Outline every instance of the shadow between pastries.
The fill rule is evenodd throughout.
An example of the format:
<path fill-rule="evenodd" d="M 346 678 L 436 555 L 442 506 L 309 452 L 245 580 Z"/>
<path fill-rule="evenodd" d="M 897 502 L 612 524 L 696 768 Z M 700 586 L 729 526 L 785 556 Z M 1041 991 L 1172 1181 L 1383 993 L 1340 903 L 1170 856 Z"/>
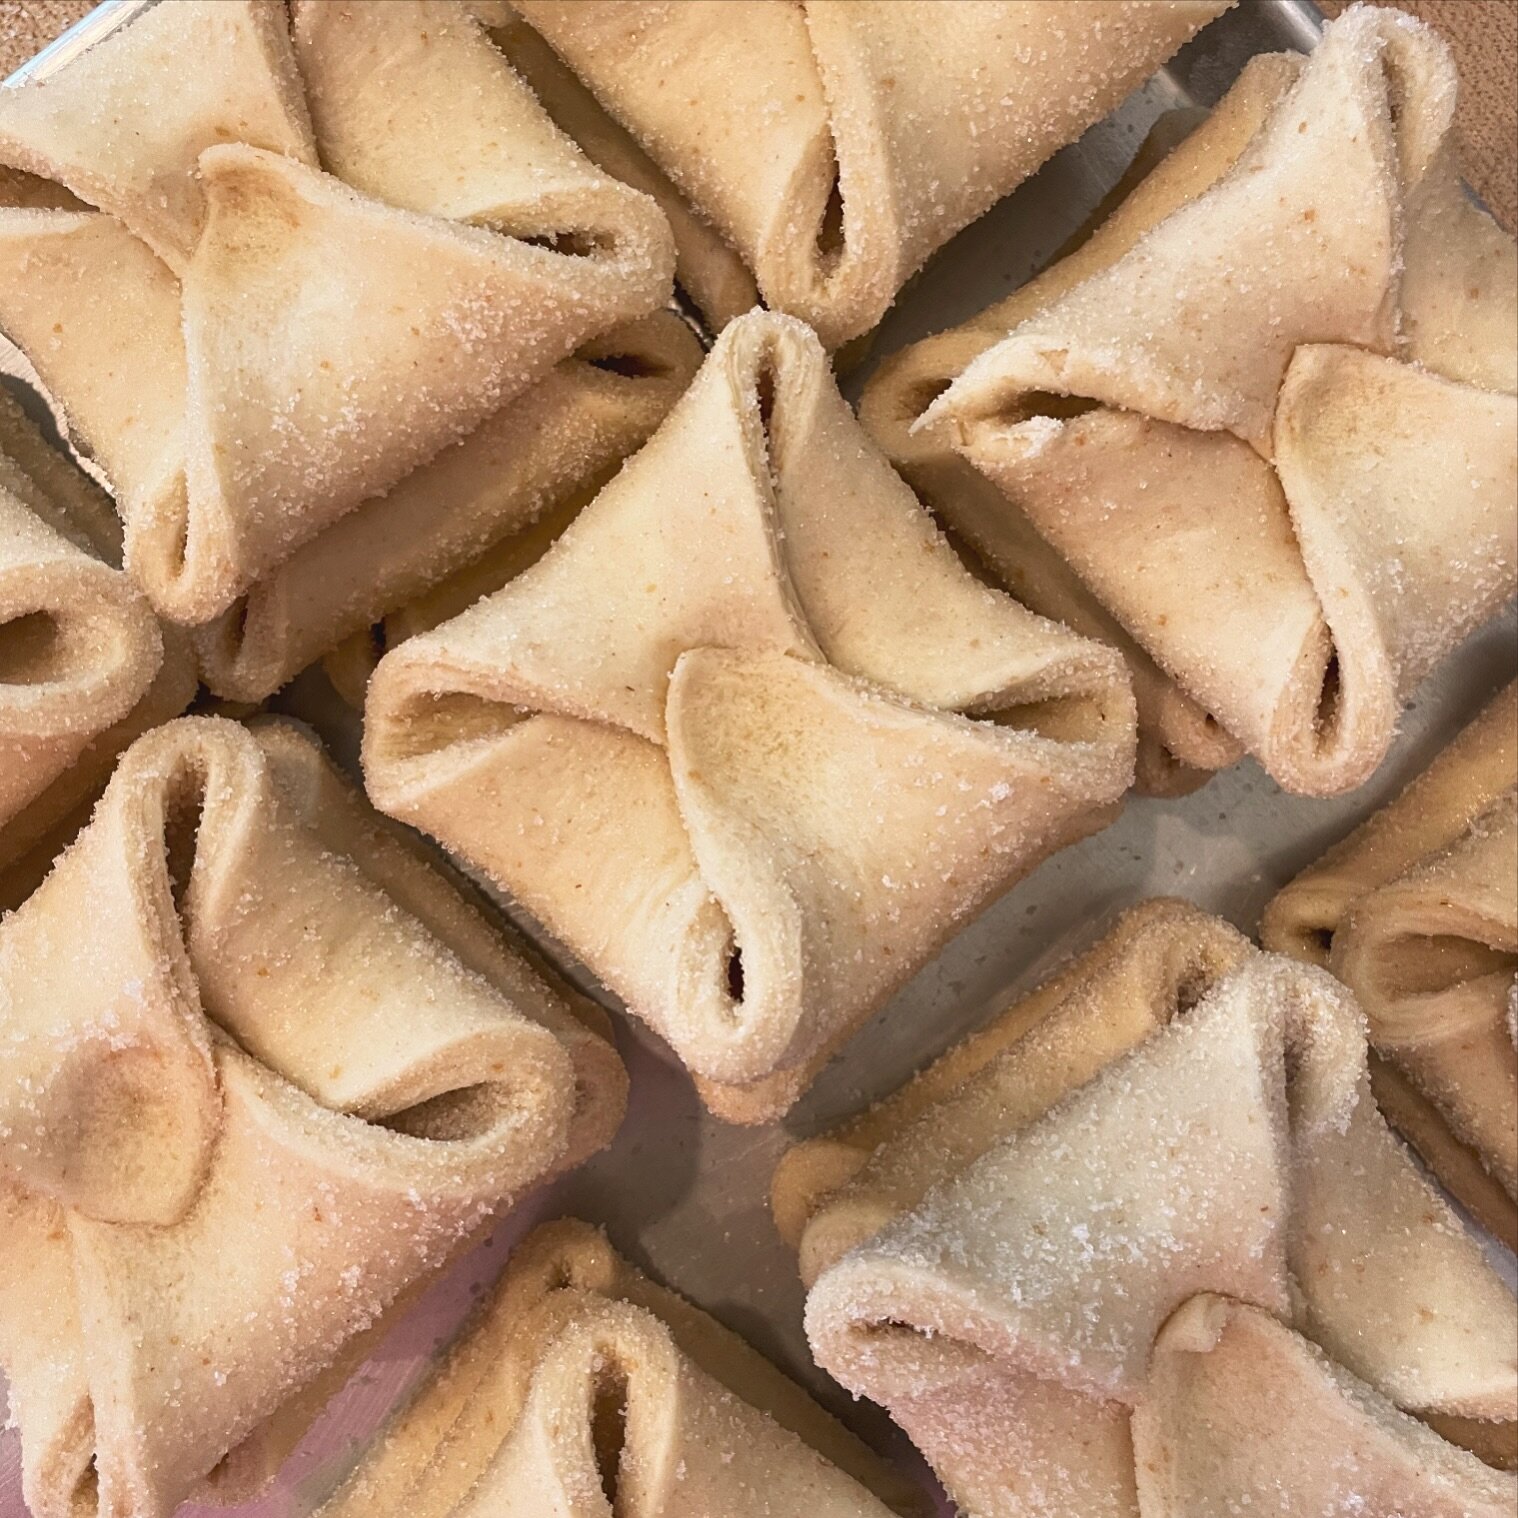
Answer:
<path fill-rule="evenodd" d="M 165 1518 L 191 1495 L 241 1501 L 271 1472 L 394 1309 L 475 1233 L 499 1205 L 607 1143 L 622 1114 L 626 1076 L 613 1051 L 399 836 L 381 824 L 302 732 L 274 722 L 251 731 L 221 719 L 187 718 L 156 729 L 127 750 L 92 819 L 37 891 L 0 925 L 0 1351 L 21 1440 L 23 1491 L 36 1518 Z"/>
<path fill-rule="evenodd" d="M 965 922 L 1047 854 L 1104 824 L 1131 780 L 1134 711 L 1119 657 L 1034 616 L 971 577 L 907 488 L 869 445 L 840 396 L 817 338 L 793 319 L 756 312 L 730 325 L 663 426 L 530 570 L 464 614 L 386 654 L 369 685 L 364 746 L 366 786 L 380 808 L 429 832 L 512 895 L 675 1049 L 714 1111 L 738 1121 L 763 1121 L 789 1108 L 831 1053 Z"/>
<path fill-rule="evenodd" d="M 125 527 L 126 565 L 162 615 L 190 625 L 209 621 L 320 531 L 460 440 L 590 338 L 657 308 L 668 295 L 674 248 L 656 205 L 597 171 L 559 131 L 465 9 L 428 0 L 296 6 L 292 25 L 280 0 L 183 0 L 146 11 L 48 79 L 29 81 L 0 98 L 0 159 L 72 190 L 71 203 L 0 211 L 0 328 L 27 353 L 72 430 L 110 479 Z"/>
<path fill-rule="evenodd" d="M 1204 25 L 1228 9 L 1230 0 L 1170 0 L 1068 7 L 1001 0 L 949 7 L 930 0 L 811 0 L 777 6 L 757 0 L 693 0 L 677 5 L 647 5 L 631 0 L 519 0 L 514 7 L 748 267 L 767 306 L 808 321 L 831 350 L 875 328 L 904 284 L 936 250 L 1117 105 Z"/>
<path fill-rule="evenodd" d="M 1255 950 L 1229 926 L 1179 902 L 1153 901 L 1130 911 L 1099 945 L 872 1110 L 791 1152 L 776 1173 L 774 1210 L 809 1282 L 806 1327 L 817 1360 L 850 1389 L 884 1404 L 928 1458 L 958 1504 L 977 1518 L 1169 1518 L 1264 1511 L 1284 1515 L 1492 1515 L 1512 1510 L 1516 1479 L 1431 1430 L 1466 1436 L 1485 1451 L 1510 1447 L 1518 1405 L 1518 1308 L 1480 1248 L 1391 1133 L 1371 1096 L 1362 1019 L 1347 991 L 1322 971 Z"/>
<path fill-rule="evenodd" d="M 589 1224 L 564 1220 L 541 1227 L 515 1248 L 503 1275 L 434 1370 L 392 1420 L 318 1518 L 663 1518 L 754 1518 L 807 1513 L 822 1518 L 928 1518 L 927 1494 L 894 1472 L 744 1341 L 688 1302 L 634 1270 Z"/>
<path fill-rule="evenodd" d="M 1265 908 L 1260 934 L 1267 947 L 1328 967 L 1354 991 L 1368 1017 L 1374 1091 L 1388 1118 L 1410 1140 L 1443 1184 L 1511 1249 L 1518 1248 L 1518 1047 L 1515 976 L 1518 971 L 1518 686 L 1510 685 L 1400 794 L 1284 888 Z"/>
<path fill-rule="evenodd" d="M 968 325 L 919 344 L 881 371 L 863 410 L 868 424 L 936 508 L 1036 607 L 1092 632 L 1116 622 L 1133 663 L 1142 716 L 1174 759 L 1204 771 L 1248 750 L 1285 789 L 1320 796 L 1360 785 L 1385 758 L 1406 695 L 1438 662 L 1514 592 L 1518 489 L 1518 259 L 1512 242 L 1460 191 L 1449 133 L 1457 86 L 1449 51 L 1432 31 L 1395 12 L 1360 6 L 1329 26 L 1312 58 L 1257 57 L 1221 105 L 1068 259 Z"/>

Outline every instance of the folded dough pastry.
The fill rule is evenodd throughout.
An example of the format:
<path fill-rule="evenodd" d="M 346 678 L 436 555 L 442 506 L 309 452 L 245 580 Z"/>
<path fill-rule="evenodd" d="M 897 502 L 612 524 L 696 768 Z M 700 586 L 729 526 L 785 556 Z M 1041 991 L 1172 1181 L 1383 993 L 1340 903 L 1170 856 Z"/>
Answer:
<path fill-rule="evenodd" d="M 15 905 L 44 874 L 60 835 L 83 820 L 78 814 L 102 787 L 117 754 L 144 729 L 181 711 L 195 691 L 193 667 L 179 634 L 161 632 L 150 608 L 119 568 L 120 535 L 107 498 L 72 461 L 49 444 L 10 394 L 0 389 L 0 908 Z"/>
<path fill-rule="evenodd" d="M 205 683 L 220 696 L 259 702 L 314 660 L 355 634 L 360 649 L 371 648 L 370 628 L 383 620 L 396 634 L 413 604 L 450 606 L 452 615 L 529 563 L 626 458 L 647 440 L 698 368 L 702 351 L 693 333 L 675 314 L 661 311 L 592 341 L 464 438 L 383 495 L 362 504 L 300 547 L 213 621 L 196 630 L 195 640 Z M 366 670 L 355 686 L 360 706 Z"/>
<path fill-rule="evenodd" d="M 1405 694 L 1518 584 L 1514 524 L 1518 508 L 1515 257 L 1513 243 L 1460 194 L 1448 141 L 1456 84 L 1448 50 L 1430 30 L 1391 11 L 1362 7 L 1331 25 L 1310 61 L 1258 58 L 1212 120 L 1165 162 L 1077 253 L 966 329 L 931 340 L 880 378 L 866 414 L 914 479 L 930 477 L 933 503 L 1041 608 L 1092 632 L 1113 620 L 1144 654 L 1134 673 L 1145 715 L 1176 759 L 1207 769 L 1237 751 L 1198 719 L 1204 712 L 1290 791 L 1332 794 L 1360 784 L 1383 759 Z M 983 478 L 969 490 L 945 456 L 956 450 Z"/>
<path fill-rule="evenodd" d="M 1387 1128 L 1370 1095 L 1361 1017 L 1345 990 L 1321 971 L 1254 951 L 1233 929 L 1178 902 L 1151 902 L 1131 912 L 1097 948 L 864 1117 L 792 1153 L 776 1175 L 775 1212 L 811 1283 L 806 1326 L 819 1362 L 853 1391 L 883 1402 L 925 1453 L 959 1504 L 979 1518 L 1171 1516 L 1129 1431 L 1135 1410 L 1149 1406 L 1151 1355 L 1168 1317 L 1200 1292 L 1231 1297 L 1288 1323 L 1398 1409 L 1500 1443 L 1518 1414 L 1518 1312 L 1508 1289 Z M 1318 1479 L 1305 1464 L 1283 1467 L 1282 1513 L 1314 1512 L 1288 1483 Z M 1490 1480 L 1452 1450 L 1439 1458 L 1466 1474 L 1470 1494 Z"/>
<path fill-rule="evenodd" d="M 387 654 L 369 686 L 364 749 L 366 784 L 379 807 L 430 832 L 511 894 L 672 1045 L 718 1113 L 760 1121 L 788 1108 L 832 1051 L 966 920 L 1045 855 L 1104 823 L 1132 776 L 1133 708 L 1119 658 L 1039 619 L 971 578 L 905 486 L 869 446 L 836 388 L 817 338 L 793 319 L 756 312 L 730 325 L 661 429 L 531 569 L 463 615 Z"/>
<path fill-rule="evenodd" d="M 465 9 L 437 0 L 297 7 L 294 47 L 278 0 L 181 0 L 123 26 L 52 78 L 22 85 L 0 100 L 0 158 L 67 185 L 99 210 L 35 208 L 35 196 L 0 214 L 0 326 L 25 352 L 112 483 L 125 524 L 127 565 L 162 613 L 185 623 L 207 622 L 316 533 L 455 443 L 590 338 L 656 308 L 667 295 L 674 253 L 663 217 L 649 198 L 600 174 L 557 129 Z M 142 131 L 138 105 L 103 120 L 98 100 L 167 102 Z"/>
<path fill-rule="evenodd" d="M 626 1078 L 615 1055 L 409 846 L 381 826 L 310 740 L 283 724 L 251 731 L 221 719 L 187 718 L 156 729 L 127 750 L 93 818 L 34 895 L 0 927 L 0 1352 L 21 1437 L 26 1500 L 38 1518 L 165 1518 L 227 1454 L 250 1439 L 412 1284 L 461 1244 L 499 1203 L 607 1142 L 621 1115 Z"/>
<path fill-rule="evenodd" d="M 1060 0 L 988 0 L 946 7 L 935 0 L 807 0 L 801 5 L 761 0 L 515 0 L 515 6 L 745 261 L 768 305 L 807 320 L 831 349 L 874 328 L 910 276 L 944 243 L 1115 106 L 1232 0 L 1102 0 L 1069 7 Z"/>
<path fill-rule="evenodd" d="M 611 1518 L 767 1518 L 773 1514 L 814 1514 L 818 1518 L 873 1518 L 930 1512 L 925 1494 L 894 1473 L 745 1342 L 674 1293 L 651 1282 L 619 1257 L 598 1231 L 578 1221 L 544 1225 L 516 1247 L 503 1276 L 430 1377 L 387 1427 L 344 1486 L 320 1511 L 320 1518 Z"/>
<path fill-rule="evenodd" d="M 1386 1116 L 1416 1147 L 1445 1186 L 1511 1248 L 1518 1248 L 1518 1036 L 1515 1026 L 1518 964 L 1518 685 L 1510 685 L 1398 796 L 1282 890 L 1265 909 L 1260 935 L 1269 948 L 1330 967 L 1354 990 L 1369 1020 L 1373 1087 Z"/>

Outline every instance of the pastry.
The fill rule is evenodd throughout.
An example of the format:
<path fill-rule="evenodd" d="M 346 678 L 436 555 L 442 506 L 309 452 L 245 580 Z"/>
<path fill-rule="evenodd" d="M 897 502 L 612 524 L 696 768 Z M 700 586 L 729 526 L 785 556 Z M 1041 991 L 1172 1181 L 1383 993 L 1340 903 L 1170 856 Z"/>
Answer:
<path fill-rule="evenodd" d="M 1220 107 L 1071 257 L 966 328 L 932 339 L 889 367 L 866 409 L 876 433 L 929 491 L 938 509 L 992 558 L 1024 566 L 1031 604 L 1098 632 L 1098 613 L 1144 653 L 1134 672 L 1146 716 L 1178 759 L 1205 769 L 1245 748 L 1289 791 L 1332 795 L 1362 783 L 1383 760 L 1408 691 L 1514 591 L 1518 439 L 1518 269 L 1512 241 L 1460 193 L 1448 137 L 1457 84 L 1446 46 L 1427 28 L 1394 12 L 1362 6 L 1330 25 L 1312 58 L 1258 57 Z M 1157 714 L 1169 680 L 1190 705 Z M 965 460 L 982 478 L 962 493 Z M 1209 715 L 1232 746 L 1198 720 Z"/>
<path fill-rule="evenodd" d="M 1270 1348 L 1321 1402 L 1331 1390 L 1363 1424 L 1343 1440 L 1372 1463 L 1379 1491 L 1409 1477 L 1418 1500 L 1369 1511 L 1490 1514 L 1509 1510 L 1518 1487 L 1457 1446 L 1408 1427 L 1406 1413 L 1491 1447 L 1509 1443 L 1518 1409 L 1518 1310 L 1508 1289 L 1387 1128 L 1369 1092 L 1361 1017 L 1347 992 L 1322 971 L 1253 950 L 1233 929 L 1179 902 L 1137 907 L 1095 949 L 864 1117 L 792 1153 L 776 1175 L 775 1212 L 809 1279 L 806 1325 L 817 1360 L 851 1390 L 885 1404 L 930 1460 L 957 1503 L 980 1518 L 1156 1518 L 1215 1511 L 1194 1495 L 1210 1461 L 1254 1461 L 1274 1426 L 1245 1431 L 1259 1447 L 1230 1448 L 1251 1405 L 1217 1391 L 1215 1428 L 1176 1425 L 1199 1393 L 1169 1357 L 1196 1342 L 1218 1296 L 1268 1315 L 1297 1334 Z M 1279 1463 L 1274 1513 L 1305 1514 L 1329 1477 L 1305 1458 Z M 1153 1452 L 1179 1444 L 1191 1455 L 1169 1474 Z"/>
<path fill-rule="evenodd" d="M 0 925 L 0 1352 L 21 1437 L 24 1493 L 36 1518 L 93 1513 L 164 1518 L 222 1464 L 256 1466 L 259 1442 L 295 1436 L 282 1410 L 415 1284 L 472 1235 L 495 1207 L 608 1142 L 622 1112 L 626 1077 L 613 1051 L 407 844 L 380 825 L 307 737 L 278 722 L 250 730 L 218 718 L 187 718 L 153 730 L 127 750 L 92 819 L 37 891 Z"/>
<path fill-rule="evenodd" d="M 690 330 L 674 313 L 659 312 L 593 340 L 465 437 L 385 493 L 344 515 L 260 579 L 225 612 L 194 632 L 204 682 L 220 696 L 241 701 L 261 701 L 309 663 L 351 638 L 354 645 L 340 663 L 356 675 L 344 687 L 358 706 L 373 658 L 371 628 L 382 622 L 381 637 L 396 642 L 420 618 L 453 615 L 533 561 L 627 456 L 645 442 L 700 365 L 701 349 Z"/>
<path fill-rule="evenodd" d="M 984 0 L 947 7 L 932 0 L 826 0 L 779 5 L 762 0 L 515 0 L 515 7 L 747 264 L 767 305 L 808 321 L 830 349 L 872 330 L 906 282 L 936 250 L 1116 105 L 1204 25 L 1227 9 L 1231 0 L 1170 0 L 1161 4 L 1108 0 L 1071 7 L 1056 0 Z"/>
<path fill-rule="evenodd" d="M 120 534 L 107 498 L 73 462 L 49 444 L 10 394 L 0 389 L 0 908 L 13 906 L 39 881 L 57 848 L 102 786 L 118 752 L 144 729 L 181 711 L 194 693 L 196 677 L 181 636 L 161 630 L 149 607 L 119 568 Z"/>
<path fill-rule="evenodd" d="M 386 1429 L 318 1518 L 611 1518 L 768 1518 L 774 1514 L 815 1514 L 819 1518 L 873 1518 L 929 1512 L 926 1497 L 891 1471 L 745 1342 L 671 1291 L 656 1285 L 622 1260 L 599 1232 L 582 1222 L 566 1221 L 544 1225 L 517 1246 L 501 1279 L 432 1374 Z"/>
<path fill-rule="evenodd" d="M 278 0 L 183 0 L 148 10 L 47 80 L 27 82 L 0 98 L 0 158 L 65 185 L 97 209 L 9 209 L 0 214 L 0 326 L 29 356 L 75 433 L 111 479 L 125 526 L 127 567 L 163 615 L 193 625 L 211 620 L 315 534 L 455 443 L 589 339 L 656 308 L 667 295 L 673 256 L 667 225 L 651 200 L 597 172 L 554 126 L 465 9 L 436 0 L 296 7 L 293 44 Z"/>
<path fill-rule="evenodd" d="M 1260 934 L 1267 947 L 1331 968 L 1354 991 L 1369 1020 L 1372 1086 L 1388 1119 L 1404 1133 L 1443 1184 L 1507 1245 L 1518 1249 L 1518 1037 L 1515 1027 L 1515 971 L 1518 967 L 1518 686 L 1510 685 L 1405 790 L 1283 889 L 1265 909 Z"/>
<path fill-rule="evenodd" d="M 660 430 L 532 568 L 468 612 L 385 655 L 369 685 L 364 742 L 365 783 L 379 808 L 430 833 L 511 895 L 673 1047 L 714 1111 L 736 1121 L 762 1121 L 786 1110 L 837 1046 L 962 924 L 1047 854 L 1102 825 L 1132 778 L 1133 708 L 1119 657 L 1037 618 L 972 577 L 856 426 L 814 335 L 794 319 L 758 312 L 731 323 Z"/>

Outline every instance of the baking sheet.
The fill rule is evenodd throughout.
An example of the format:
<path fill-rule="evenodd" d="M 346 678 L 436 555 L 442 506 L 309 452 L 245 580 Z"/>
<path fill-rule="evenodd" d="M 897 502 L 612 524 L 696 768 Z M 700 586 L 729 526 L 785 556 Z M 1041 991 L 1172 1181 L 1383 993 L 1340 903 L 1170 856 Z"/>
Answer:
<path fill-rule="evenodd" d="M 801 1329 L 802 1294 L 793 1258 L 773 1230 L 766 1205 L 771 1172 L 784 1148 L 886 1093 L 1067 956 L 1095 940 L 1119 910 L 1151 894 L 1179 894 L 1253 933 L 1262 907 L 1275 890 L 1419 771 L 1518 666 L 1518 623 L 1511 608 L 1448 661 L 1416 695 L 1390 758 L 1372 782 L 1349 797 L 1321 801 L 1286 796 L 1249 760 L 1180 801 L 1132 798 L 1117 825 L 1052 859 L 969 927 L 850 1043 L 782 1124 L 756 1129 L 728 1127 L 705 1115 L 684 1072 L 640 1023 L 618 1019 L 618 1043 L 634 1077 L 629 1115 L 612 1149 L 520 1206 L 485 1245 L 440 1281 L 322 1416 L 273 1486 L 256 1502 L 237 1509 L 186 1507 L 184 1515 L 304 1518 L 343 1476 L 377 1424 L 455 1328 L 474 1294 L 493 1278 L 513 1240 L 543 1218 L 571 1214 L 604 1224 L 619 1250 L 747 1337 L 872 1443 L 932 1483 L 924 1468 L 880 1410 L 851 1399 L 812 1366 Z M 878 329 L 871 358 L 846 387 L 855 395 L 874 361 L 929 333 L 956 324 L 1026 280 L 1080 225 L 1121 175 L 1155 118 L 1172 107 L 1215 104 L 1250 56 L 1262 51 L 1311 47 L 1321 21 L 1309 0 L 1249 0 L 1208 28 L 1142 91 L 946 248 Z M 306 673 L 274 703 L 313 724 L 351 767 L 356 753 L 356 723 L 315 671 Z M 19 72 L 47 73 L 154 0 L 111 0 Z M 0 1435 L 0 1518 L 23 1518 L 16 1436 Z M 27 377 L 30 367 L 12 350 L 0 353 L 0 371 Z M 1493 1245 L 1494 1256 L 1512 1281 L 1513 1258 Z M 557 956 L 574 979 L 600 996 L 574 966 Z"/>

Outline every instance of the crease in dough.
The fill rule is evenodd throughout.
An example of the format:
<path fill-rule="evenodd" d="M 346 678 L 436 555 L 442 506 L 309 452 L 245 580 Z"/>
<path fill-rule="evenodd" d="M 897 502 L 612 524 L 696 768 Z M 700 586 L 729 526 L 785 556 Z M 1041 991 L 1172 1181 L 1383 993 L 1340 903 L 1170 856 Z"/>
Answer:
<path fill-rule="evenodd" d="M 1509 685 L 1399 794 L 1280 891 L 1265 908 L 1260 935 L 1266 946 L 1311 963 L 1325 964 L 1354 991 L 1367 1016 L 1372 1050 L 1372 1084 L 1382 1108 L 1447 1188 L 1509 1248 L 1518 1247 L 1518 1051 L 1513 1008 L 1518 967 L 1518 686 Z"/>
<path fill-rule="evenodd" d="M 462 1518 L 466 1515 L 583 1518 L 761 1518 L 780 1512 L 858 1518 L 929 1514 L 927 1496 L 893 1472 L 744 1341 L 682 1298 L 651 1281 L 619 1257 L 597 1229 L 567 1219 L 540 1227 L 516 1247 L 500 1280 L 408 1403 L 397 1412 L 338 1492 L 319 1511 L 320 1518 Z"/>
<path fill-rule="evenodd" d="M 0 327 L 27 353 L 72 430 L 111 482 L 126 530 L 126 565 L 162 616 L 192 626 L 212 620 L 315 535 L 453 445 L 590 339 L 655 310 L 667 296 L 674 254 L 667 225 L 653 201 L 596 170 L 550 120 L 465 9 L 428 0 L 302 8 L 293 37 L 277 0 L 184 0 L 116 31 L 55 78 L 6 93 L 0 157 L 75 189 L 89 204 L 59 205 L 13 179 L 0 220 Z M 150 98 L 199 37 L 203 62 L 150 131 L 125 133 L 101 100 Z"/>
<path fill-rule="evenodd" d="M 807 321 L 831 350 L 875 328 L 905 283 L 937 249 L 1115 106 L 1207 23 L 1229 8 L 1230 0 L 1169 0 L 1162 4 L 1104 0 L 1073 7 L 1041 0 L 986 0 L 949 8 L 929 0 L 811 0 L 778 6 L 759 0 L 515 0 L 518 11 L 746 264 L 767 305 Z M 755 152 L 754 121 L 763 121 L 765 152 Z"/>
<path fill-rule="evenodd" d="M 369 685 L 364 744 L 365 783 L 379 807 L 428 831 L 513 896 L 675 1048 L 714 1111 L 757 1122 L 786 1110 L 837 1046 L 961 924 L 1046 854 L 1103 823 L 1132 776 L 1133 707 L 1118 657 L 1035 617 L 969 575 L 907 488 L 867 443 L 835 386 L 817 338 L 795 320 L 756 312 L 731 324 L 658 432 L 529 570 L 467 612 L 386 654 Z"/>
<path fill-rule="evenodd" d="M 188 718 L 159 727 L 127 750 L 92 819 L 35 893 L 0 925 L 0 1352 L 21 1437 L 24 1495 L 37 1518 L 119 1513 L 165 1518 L 236 1450 L 247 1460 L 299 1435 L 281 1412 L 428 1274 L 471 1238 L 496 1206 L 608 1143 L 625 1103 L 625 1073 L 610 1046 L 397 835 L 381 825 L 305 734 L 277 721 L 249 730 L 220 718 Z"/>
<path fill-rule="evenodd" d="M 965 328 L 927 340 L 880 378 L 864 413 L 917 473 L 935 477 L 940 509 L 1007 574 L 1027 576 L 1041 605 L 1064 602 L 1080 627 L 1105 619 L 1145 654 L 1135 677 L 1142 701 L 1155 710 L 1154 671 L 1291 792 L 1334 795 L 1364 782 L 1384 758 L 1410 688 L 1511 595 L 1518 579 L 1511 527 L 1518 507 L 1518 405 L 1508 351 L 1518 347 L 1514 244 L 1461 196 L 1448 136 L 1457 82 L 1447 48 L 1427 27 L 1392 11 L 1358 6 L 1330 25 L 1310 60 L 1255 59 L 1222 105 L 1069 258 Z M 1226 743 L 1204 758 L 1193 721 L 1175 753 L 1198 767 L 1229 761 Z M 1162 738 L 1179 712 L 1154 722 Z"/>
<path fill-rule="evenodd" d="M 808 1288 L 807 1331 L 818 1362 L 852 1391 L 884 1404 L 928 1458 L 958 1504 L 982 1518 L 1154 1518 L 1169 1513 L 1154 1462 L 1133 1447 L 1138 1419 L 1166 1417 L 1153 1382 L 1180 1319 L 1210 1311 L 1198 1303 L 1225 1297 L 1302 1335 L 1291 1355 L 1339 1388 L 1363 1381 L 1385 1438 L 1363 1446 L 1388 1490 L 1412 1472 L 1415 1512 L 1451 1512 L 1441 1470 L 1473 1514 L 1505 1511 L 1514 1481 L 1402 1419 L 1392 1408 L 1491 1449 L 1509 1445 L 1518 1406 L 1518 1308 L 1479 1246 L 1390 1133 L 1371 1096 L 1361 1015 L 1346 991 L 1322 971 L 1254 950 L 1235 930 L 1181 902 L 1152 901 L 1130 911 L 1097 946 L 875 1108 L 791 1152 L 777 1171 L 772 1200 L 780 1229 L 798 1249 Z M 1334 1488 L 1336 1441 L 1315 1458 L 1276 1463 L 1282 1513 L 1307 1512 L 1313 1492 Z M 1164 1437 L 1207 1459 L 1207 1429 L 1172 1425 Z M 1259 1404 L 1240 1396 L 1236 1417 L 1250 1417 Z"/>

